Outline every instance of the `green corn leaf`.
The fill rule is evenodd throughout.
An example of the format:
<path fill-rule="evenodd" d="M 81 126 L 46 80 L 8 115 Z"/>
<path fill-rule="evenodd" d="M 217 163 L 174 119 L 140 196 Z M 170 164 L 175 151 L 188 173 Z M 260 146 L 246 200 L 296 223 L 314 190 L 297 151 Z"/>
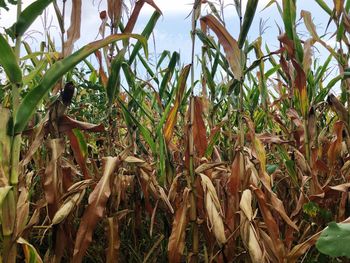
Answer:
<path fill-rule="evenodd" d="M 156 145 L 150 131 L 145 127 L 131 114 L 122 101 L 118 100 L 119 104 L 120 105 L 124 115 L 129 121 L 129 122 L 131 121 L 136 125 L 143 137 L 150 147 L 153 154 L 154 153 L 156 152 Z"/>
<path fill-rule="evenodd" d="M 146 70 L 149 75 L 152 79 L 153 80 L 158 84 L 159 84 L 159 81 L 156 75 L 149 65 L 149 62 L 147 61 L 146 60 L 141 54 L 138 54 L 138 57 L 140 61 Z"/>
<path fill-rule="evenodd" d="M 9 28 L 5 31 L 13 38 L 20 36 L 22 36 L 35 20 L 38 16 L 40 16 L 45 9 L 53 0 L 37 0 L 31 4 L 25 9 L 23 11 L 20 15 L 17 21 Z"/>
<path fill-rule="evenodd" d="M 119 52 L 115 58 L 113 60 L 111 64 L 111 71 L 110 75 L 108 79 L 106 90 L 108 99 L 109 106 L 113 104 L 115 97 L 118 96 L 120 89 L 120 72 L 122 65 L 125 60 L 124 61 L 125 50 L 127 49 L 123 49 L 123 50 Z"/>
<path fill-rule="evenodd" d="M 332 12 L 331 7 L 330 9 L 324 0 L 315 0 L 318 5 L 330 16 L 332 16 Z"/>
<path fill-rule="evenodd" d="M 133 101 L 133 104 L 134 102 L 136 107 L 137 105 L 137 108 L 135 107 L 137 109 L 140 109 L 143 114 L 145 114 L 146 117 L 153 123 L 154 123 L 154 119 L 146 109 L 140 104 L 138 100 L 136 100 L 134 96 L 127 90 L 126 89 L 124 90 Z"/>
<path fill-rule="evenodd" d="M 27 42 L 23 41 L 23 44 L 28 55 L 20 59 L 23 60 L 29 58 L 30 58 L 31 62 L 32 62 L 33 66 L 37 66 L 38 62 L 39 64 L 39 59 L 38 61 L 37 56 L 42 54 L 42 52 L 32 52 L 31 48 L 29 44 Z"/>
<path fill-rule="evenodd" d="M 326 87 L 320 90 L 317 95 L 315 99 L 315 103 L 317 103 L 325 100 L 325 99 L 329 93 L 336 83 L 342 79 L 342 76 L 340 75 L 330 80 Z"/>
<path fill-rule="evenodd" d="M 165 74 L 162 80 L 159 90 L 159 94 L 160 98 L 163 98 L 164 92 L 166 89 L 167 85 L 171 79 L 174 73 L 176 65 L 180 58 L 180 57 L 179 53 L 175 52 L 174 52 L 170 60 Z"/>
<path fill-rule="evenodd" d="M 21 70 L 18 65 L 17 60 L 12 48 L 11 47 L 6 40 L 2 34 L 0 34 L 0 65 L 3 67 L 6 74 L 9 80 L 13 83 L 21 83 L 22 81 L 22 75 Z"/>
<path fill-rule="evenodd" d="M 196 30 L 195 32 L 198 37 L 203 43 L 204 45 L 208 46 L 208 47 L 213 49 L 217 49 L 217 45 L 216 44 L 212 38 L 205 34 L 200 30 Z"/>
<path fill-rule="evenodd" d="M 166 59 L 164 58 L 169 58 L 170 60 L 171 55 L 170 51 L 166 50 L 162 52 L 158 60 L 158 62 L 156 67 L 157 69 L 161 66 L 162 62 Z"/>
<path fill-rule="evenodd" d="M 325 62 L 323 64 L 320 71 L 318 73 L 316 77 L 315 78 L 315 83 L 319 83 L 317 82 L 321 81 L 321 79 L 325 77 L 325 73 L 327 70 L 330 63 L 332 59 L 332 55 L 329 55 Z"/>
<path fill-rule="evenodd" d="M 85 159 L 88 154 L 88 146 L 85 138 L 84 135 L 81 130 L 77 129 L 73 129 L 73 132 L 76 138 L 79 145 L 79 148 L 83 157 L 84 157 Z"/>
<path fill-rule="evenodd" d="M 163 185 L 164 185 L 165 180 L 166 176 L 166 164 L 167 154 L 165 145 L 164 138 L 162 135 L 162 131 L 160 130 L 161 131 L 157 132 L 157 142 L 158 150 L 157 152 L 159 159 L 158 165 L 159 171 L 158 179 L 160 184 Z"/>
<path fill-rule="evenodd" d="M 254 18 L 257 7 L 259 1 L 257 0 L 248 0 L 243 22 L 242 29 L 239 36 L 238 43 L 239 48 L 242 48 L 245 41 L 251 25 Z"/>
<path fill-rule="evenodd" d="M 102 40 L 96 41 L 89 44 L 80 49 L 71 55 L 58 62 L 52 65 L 50 69 L 46 73 L 39 84 L 26 95 L 23 100 L 18 109 L 17 115 L 15 117 L 14 133 L 19 133 L 23 131 L 38 105 L 43 98 L 55 84 L 61 78 L 70 70 L 76 65 L 83 60 L 88 56 L 98 49 L 111 43 L 120 40 L 126 39 L 131 37 L 136 39 L 140 41 L 144 48 L 147 54 L 147 45 L 146 41 L 142 36 L 133 34 L 115 34 L 117 35 L 112 35 Z"/>
<path fill-rule="evenodd" d="M 145 39 L 148 39 L 153 31 L 156 24 L 161 14 L 160 13 L 155 11 L 151 17 L 149 21 L 145 27 L 141 35 L 145 37 Z M 139 40 L 135 45 L 133 50 L 128 61 L 130 65 L 131 65 L 135 59 L 138 52 L 140 51 L 142 44 Z M 148 57 L 148 53 L 146 53 L 145 55 L 146 59 Z"/>
<path fill-rule="evenodd" d="M 285 30 L 289 39 L 293 40 L 294 38 L 294 28 L 296 16 L 296 11 L 295 0 L 283 0 L 283 20 L 285 28 Z"/>
<path fill-rule="evenodd" d="M 174 105 L 170 110 L 171 104 L 171 99 L 165 109 L 165 110 L 159 123 L 157 128 L 157 132 L 160 133 L 163 127 L 164 122 L 165 123 L 164 128 L 164 134 L 165 140 L 168 144 L 172 136 L 177 120 L 177 115 L 182 103 L 183 99 L 183 95 L 185 91 L 186 84 L 188 76 L 190 71 L 191 65 L 188 65 L 183 68 L 179 77 L 176 89 L 176 93 L 175 98 Z"/>

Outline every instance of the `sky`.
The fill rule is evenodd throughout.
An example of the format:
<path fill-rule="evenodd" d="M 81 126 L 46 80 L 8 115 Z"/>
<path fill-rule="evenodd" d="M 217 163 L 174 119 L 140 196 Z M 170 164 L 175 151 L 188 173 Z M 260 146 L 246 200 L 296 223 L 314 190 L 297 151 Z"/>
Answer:
<path fill-rule="evenodd" d="M 191 16 L 187 17 L 191 10 L 193 0 L 154 0 L 163 13 L 154 31 L 155 49 L 151 40 L 149 43 L 149 50 L 151 54 L 156 50 L 158 54 L 163 50 L 176 51 L 180 52 L 181 56 L 181 63 L 185 64 L 190 63 L 191 57 L 191 39 L 190 35 L 191 27 Z M 275 5 L 273 5 L 265 9 L 264 8 L 270 0 L 259 0 L 259 6 L 248 36 L 249 41 L 255 40 L 259 35 L 259 25 L 260 21 L 264 21 L 266 29 L 263 36 L 263 45 L 268 44 L 271 50 L 278 49 L 279 45 L 277 38 L 279 34 L 278 27 L 283 27 L 282 21 Z M 106 9 L 106 0 L 83 0 L 81 38 L 76 42 L 75 49 L 79 48 L 92 41 L 96 40 L 100 23 L 99 12 Z M 46 12 L 38 19 L 34 23 L 26 35 L 25 40 L 32 45 L 34 51 L 42 39 L 44 30 L 49 30 L 57 46 L 60 46 L 60 40 L 59 31 L 52 6 L 50 6 Z M 319 34 L 324 34 L 328 18 L 324 11 L 312 0 L 297 0 L 297 19 L 300 18 L 300 10 L 306 10 L 311 12 Z M 221 0 L 225 7 L 225 20 L 227 28 L 233 36 L 237 39 L 239 32 L 239 20 L 233 5 L 234 0 Z M 10 11 L 1 10 L 0 17 L 0 32 L 3 32 L 3 28 L 11 26 L 16 16 L 16 11 L 13 5 Z M 135 33 L 141 33 L 154 9 L 146 4 L 143 9 L 135 28 Z M 315 49 L 315 55 L 323 62 L 326 58 L 323 54 L 323 48 Z M 69 26 L 71 1 L 67 0 L 66 25 Z M 306 29 L 302 26 L 297 29 L 306 40 L 309 37 Z M 34 0 L 23 0 L 23 7 L 28 6 Z M 332 9 L 333 5 L 333 0 L 324 0 Z M 209 11 L 205 9 L 201 11 L 204 16 Z M 197 44 L 196 53 L 200 54 L 200 48 Z M 243 0 L 244 7 L 247 0 Z M 218 0 L 214 0 L 211 2 L 218 2 Z M 277 0 L 280 4 L 282 0 Z M 332 46 L 332 42 L 327 43 Z"/>

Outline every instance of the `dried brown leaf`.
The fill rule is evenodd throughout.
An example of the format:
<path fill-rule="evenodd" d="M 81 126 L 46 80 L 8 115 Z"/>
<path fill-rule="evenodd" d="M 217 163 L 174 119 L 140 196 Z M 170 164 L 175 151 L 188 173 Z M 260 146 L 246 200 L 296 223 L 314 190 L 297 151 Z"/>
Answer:
<path fill-rule="evenodd" d="M 121 162 L 120 158 L 116 157 L 105 157 L 104 160 L 104 165 L 103 174 L 101 178 L 93 191 L 90 195 L 88 201 L 88 206 L 85 210 L 84 214 L 81 220 L 77 234 L 74 250 L 72 262 L 75 263 L 81 263 L 86 251 L 92 240 L 92 235 L 95 227 L 98 222 L 103 218 L 105 210 L 106 205 L 111 193 L 111 182 L 113 182 L 113 178 L 112 174 L 114 173 L 115 169 L 117 169 Z"/>
<path fill-rule="evenodd" d="M 236 80 L 241 80 L 243 73 L 242 66 L 241 62 L 243 55 L 240 50 L 237 42 L 229 33 L 225 27 L 212 15 L 208 15 L 201 18 L 201 22 L 204 22 L 217 36 L 221 45 L 223 46 L 226 56 L 234 76 Z"/>
<path fill-rule="evenodd" d="M 164 125 L 164 137 L 167 144 L 170 142 L 174 129 L 177 119 L 177 115 L 180 105 L 182 101 L 184 92 L 185 90 L 187 78 L 190 71 L 191 65 L 188 65 L 183 68 L 181 73 L 180 74 L 179 82 L 177 86 L 177 91 L 174 103 L 174 105 L 170 111 L 167 117 L 166 121 Z"/>
<path fill-rule="evenodd" d="M 215 188 L 210 179 L 205 174 L 200 174 L 202 187 L 203 187 L 205 206 L 210 225 L 209 229 L 212 229 L 215 236 L 217 240 L 220 244 L 224 244 L 226 242 L 225 231 L 223 222 L 221 205 L 218 198 Z"/>
<path fill-rule="evenodd" d="M 185 246 L 185 232 L 187 224 L 189 220 L 188 216 L 189 200 L 189 194 L 190 190 L 187 188 L 185 188 L 183 194 L 183 199 L 181 204 L 182 206 L 177 209 L 175 215 L 172 227 L 172 231 L 169 238 L 168 247 L 168 259 L 170 263 L 176 263 L 181 262 L 181 257 L 183 253 Z"/>
<path fill-rule="evenodd" d="M 71 130 L 67 130 L 66 133 L 69 139 L 71 148 L 73 152 L 74 157 L 76 161 L 81 169 L 85 179 L 91 178 L 91 177 L 87 168 L 86 164 L 87 156 L 82 150 L 79 142 L 77 137 L 73 131 Z"/>
<path fill-rule="evenodd" d="M 256 231 L 253 225 L 242 212 L 241 214 L 241 221 L 240 230 L 241 236 L 243 240 L 244 245 L 247 249 L 249 251 L 249 255 L 253 263 L 258 263 L 265 262 L 263 254 L 263 251 L 260 245 L 258 236 Z"/>
<path fill-rule="evenodd" d="M 240 203 L 240 207 L 246 218 L 250 221 L 252 221 L 253 217 L 253 212 L 251 204 L 252 202 L 252 195 L 250 190 L 248 189 L 247 189 L 243 191 Z"/>
<path fill-rule="evenodd" d="M 63 57 L 65 57 L 71 54 L 73 50 L 75 41 L 79 39 L 80 38 L 81 18 L 81 11 L 82 1 L 80 0 L 72 0 L 72 4 L 71 19 L 70 26 L 67 32 L 67 39 L 64 44 L 64 50 Z"/>
<path fill-rule="evenodd" d="M 107 233 L 108 241 L 108 246 L 106 252 L 106 262 L 108 263 L 119 262 L 119 252 L 121 241 L 120 242 L 119 225 L 119 219 L 116 217 L 109 217 L 107 220 L 108 226 L 107 224 L 108 229 Z"/>
<path fill-rule="evenodd" d="M 40 122 L 34 130 L 35 131 L 34 138 L 34 139 L 30 145 L 29 149 L 26 154 L 25 158 L 21 161 L 21 165 L 24 166 L 28 164 L 31 160 L 33 156 L 40 146 L 42 145 L 46 131 L 46 126 L 49 116 L 50 115 L 46 115 L 44 119 Z"/>
<path fill-rule="evenodd" d="M 51 154 L 49 162 L 46 167 L 44 176 L 43 185 L 45 196 L 49 209 L 49 215 L 51 219 L 58 208 L 58 203 L 62 192 L 60 188 L 61 184 L 61 180 L 60 159 L 61 155 L 63 154 L 65 149 L 65 145 L 64 140 L 60 138 L 61 139 L 53 139 L 48 141 L 48 147 Z"/>
<path fill-rule="evenodd" d="M 293 248 L 288 254 L 287 256 L 288 262 L 292 263 L 297 262 L 297 259 L 301 256 L 305 254 L 309 248 L 315 244 L 319 237 L 321 233 L 322 232 L 318 232 L 302 243 L 295 246 Z"/>
<path fill-rule="evenodd" d="M 162 14 L 161 10 L 158 7 L 154 2 L 153 0 L 140 0 L 136 2 L 134 8 L 125 28 L 123 32 L 124 33 L 132 33 L 133 30 L 140 13 L 141 10 L 144 4 L 147 3 L 153 7 L 154 8 L 155 8 L 158 13 Z"/>
<path fill-rule="evenodd" d="M 344 122 L 340 121 L 337 121 L 334 125 L 333 130 L 334 128 L 334 133 L 335 137 L 330 146 L 327 153 L 328 157 L 329 165 L 332 166 L 334 165 L 339 156 L 341 152 L 343 137 L 343 132 Z"/>
<path fill-rule="evenodd" d="M 277 258 L 282 262 L 285 255 L 284 247 L 283 243 L 280 238 L 280 233 L 278 225 L 273 216 L 268 206 L 267 201 L 265 195 L 262 190 L 251 185 L 251 187 L 250 187 L 253 191 L 258 201 L 259 207 L 265 223 L 268 231 L 269 233 L 274 246 L 274 250 L 276 253 L 276 258 Z"/>
<path fill-rule="evenodd" d="M 194 113 L 193 134 L 194 144 L 198 154 L 198 156 L 196 157 L 200 158 L 204 156 L 206 150 L 208 145 L 206 133 L 206 129 L 205 124 L 203 118 L 203 110 L 202 101 L 200 97 L 194 97 Z"/>
<path fill-rule="evenodd" d="M 59 130 L 60 132 L 64 132 L 77 128 L 81 130 L 84 130 L 94 132 L 101 132 L 105 131 L 103 124 L 98 124 L 100 125 L 88 123 L 86 122 L 82 122 L 71 118 L 65 115 L 60 119 Z"/>
<path fill-rule="evenodd" d="M 16 223 L 15 228 L 15 236 L 21 236 L 22 233 L 26 226 L 28 220 L 29 214 L 29 202 L 28 198 L 29 194 L 28 189 L 25 187 L 21 187 L 20 193 L 19 197 L 17 201 Z"/>

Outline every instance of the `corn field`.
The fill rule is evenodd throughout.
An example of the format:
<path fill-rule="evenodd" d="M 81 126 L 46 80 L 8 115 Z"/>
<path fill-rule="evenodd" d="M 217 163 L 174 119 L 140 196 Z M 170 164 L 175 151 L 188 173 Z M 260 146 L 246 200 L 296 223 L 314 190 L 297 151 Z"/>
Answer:
<path fill-rule="evenodd" d="M 278 47 L 268 46 L 263 33 L 256 40 L 249 37 L 260 0 L 231 0 L 240 22 L 235 26 L 236 37 L 226 28 L 223 1 L 194 0 L 192 10 L 186 21 L 192 27 L 188 35 L 192 42 L 190 64 L 182 64 L 180 52 L 158 51 L 157 63 L 150 59 L 149 50 L 156 27 L 163 14 L 156 0 L 125 1 L 121 0 L 106 0 L 106 10 L 102 10 L 96 20 L 100 25 L 98 38 L 78 49 L 74 45 L 81 35 L 81 16 L 85 0 L 36 0 L 24 9 L 20 0 L 0 0 L 0 10 L 17 9 L 17 17 L 12 26 L 3 30 L 0 41 L 0 263 L 29 262 L 253 262 L 350 262 L 350 104 L 350 0 L 310 0 L 328 17 L 326 33 L 320 30 L 313 20 L 317 14 L 302 10 L 303 2 L 295 0 L 269 1 L 264 8 L 277 10 L 283 22 L 279 27 Z M 47 8 L 53 6 L 61 34 L 60 43 L 54 42 L 48 32 L 36 52 L 24 37 L 30 26 Z M 154 9 L 141 33 L 136 31 L 135 26 L 145 5 Z M 314 52 L 317 48 L 323 50 L 324 63 L 315 58 Z M 72 7 L 70 14 L 65 11 L 68 1 Z M 300 24 L 307 32 L 300 33 Z"/>

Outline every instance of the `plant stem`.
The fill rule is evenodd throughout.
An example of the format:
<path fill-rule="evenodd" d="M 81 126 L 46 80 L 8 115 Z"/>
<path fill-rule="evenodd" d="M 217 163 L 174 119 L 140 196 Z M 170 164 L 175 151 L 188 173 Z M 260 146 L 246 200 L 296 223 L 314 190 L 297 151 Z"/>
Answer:
<path fill-rule="evenodd" d="M 9 183 L 12 188 L 7 195 L 3 203 L 2 209 L 3 227 L 2 225 L 3 241 L 3 258 L 6 263 L 16 263 L 17 250 L 16 241 L 14 235 L 14 228 L 16 221 L 16 209 L 18 196 L 17 195 L 18 174 L 21 140 L 21 134 L 11 135 L 11 151 L 9 156 L 10 160 L 10 170 L 8 175 Z M 15 119 L 20 102 L 20 93 L 21 83 L 12 83 L 12 115 Z M 15 48 L 14 50 L 17 62 L 19 63 L 21 43 L 21 36 L 17 36 L 15 43 Z M 17 1 L 17 20 L 18 22 L 21 13 L 22 7 L 21 1 Z"/>
<path fill-rule="evenodd" d="M 240 88 L 239 97 L 239 110 L 238 114 L 239 128 L 239 145 L 241 151 L 244 145 L 244 127 L 243 118 L 244 110 L 243 106 L 244 100 L 243 79 L 245 77 L 241 77 L 243 78 L 239 81 L 239 90 Z M 244 161 L 243 156 L 240 156 L 239 169 L 240 176 L 242 177 L 244 173 Z M 242 32 L 242 8 L 241 10 L 242 4 L 240 0 L 239 5 L 240 3 L 239 9 L 240 7 L 240 32 Z M 243 65 L 244 58 L 242 49 L 240 49 L 240 64 Z"/>
<path fill-rule="evenodd" d="M 194 169 L 194 136 L 193 132 L 194 114 L 194 67 L 195 45 L 195 32 L 197 20 L 198 10 L 200 14 L 200 1 L 196 0 L 193 6 L 191 40 L 192 40 L 191 63 L 191 86 L 190 109 L 189 136 L 189 170 L 191 182 L 190 189 L 191 189 L 190 204 L 190 217 L 192 233 L 192 253 L 191 257 L 190 262 L 198 262 L 199 242 L 199 231 L 197 221 L 197 208 L 196 203 L 197 195 L 195 181 L 196 183 L 196 175 Z"/>

